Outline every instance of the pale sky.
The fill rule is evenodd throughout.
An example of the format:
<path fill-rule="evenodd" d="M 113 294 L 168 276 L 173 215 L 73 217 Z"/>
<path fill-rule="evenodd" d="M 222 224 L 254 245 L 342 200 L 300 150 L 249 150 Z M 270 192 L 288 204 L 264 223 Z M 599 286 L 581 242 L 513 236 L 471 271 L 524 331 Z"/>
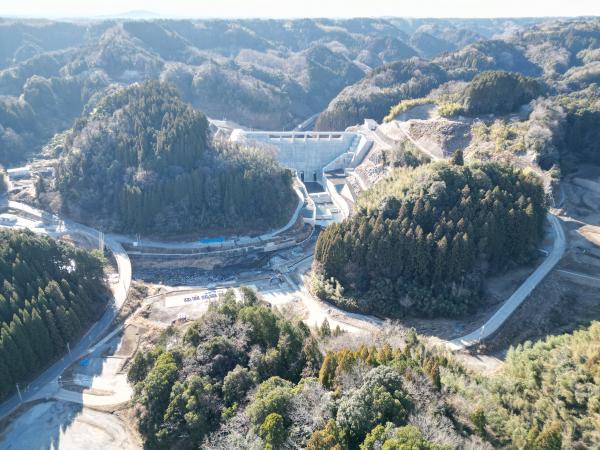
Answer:
<path fill-rule="evenodd" d="M 600 0 L 0 0 L 0 16 L 56 17 L 91 17 L 118 14 L 134 10 L 148 11 L 168 17 L 210 18 L 219 17 L 227 18 L 268 17 L 278 18 L 297 17 L 375 17 L 386 16 L 409 17 L 523 17 L 600 15 Z"/>

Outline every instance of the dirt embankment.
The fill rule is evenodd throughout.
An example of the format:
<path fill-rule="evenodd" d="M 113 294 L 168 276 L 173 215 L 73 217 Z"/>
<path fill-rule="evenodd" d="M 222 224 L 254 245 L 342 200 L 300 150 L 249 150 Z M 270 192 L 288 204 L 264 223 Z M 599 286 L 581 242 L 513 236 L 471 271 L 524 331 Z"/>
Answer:
<path fill-rule="evenodd" d="M 470 124 L 464 122 L 441 118 L 430 120 L 411 120 L 408 124 L 408 131 L 412 138 L 427 148 L 437 148 L 442 155 L 450 155 L 457 150 L 464 150 L 469 144 L 471 139 L 470 130 Z"/>

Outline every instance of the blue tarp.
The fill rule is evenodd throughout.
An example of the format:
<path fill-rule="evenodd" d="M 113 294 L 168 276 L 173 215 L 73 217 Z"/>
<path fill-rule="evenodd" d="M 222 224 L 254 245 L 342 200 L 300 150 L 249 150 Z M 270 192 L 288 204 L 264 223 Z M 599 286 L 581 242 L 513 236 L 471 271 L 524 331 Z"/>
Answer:
<path fill-rule="evenodd" d="M 208 238 L 200 240 L 199 242 L 203 244 L 209 244 L 222 243 L 226 240 L 225 239 L 224 237 L 217 237 L 213 238 Z"/>
<path fill-rule="evenodd" d="M 90 360 L 86 358 L 87 359 L 82 359 L 79 364 L 81 365 L 79 366 L 86 367 L 90 364 Z"/>

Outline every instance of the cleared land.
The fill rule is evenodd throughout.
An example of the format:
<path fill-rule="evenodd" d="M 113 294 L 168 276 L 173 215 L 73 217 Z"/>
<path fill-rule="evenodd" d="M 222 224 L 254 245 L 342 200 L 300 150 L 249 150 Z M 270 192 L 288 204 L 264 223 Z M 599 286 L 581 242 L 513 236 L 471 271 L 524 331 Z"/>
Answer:
<path fill-rule="evenodd" d="M 50 401 L 34 405 L 25 411 L 14 420 L 0 436 L 0 447 L 7 450 L 36 449 L 48 448 L 55 449 L 74 450 L 78 449 L 97 450 L 116 449 L 131 450 L 141 448 L 137 442 L 120 419 L 112 414 L 85 408 L 71 402 L 59 401 Z"/>

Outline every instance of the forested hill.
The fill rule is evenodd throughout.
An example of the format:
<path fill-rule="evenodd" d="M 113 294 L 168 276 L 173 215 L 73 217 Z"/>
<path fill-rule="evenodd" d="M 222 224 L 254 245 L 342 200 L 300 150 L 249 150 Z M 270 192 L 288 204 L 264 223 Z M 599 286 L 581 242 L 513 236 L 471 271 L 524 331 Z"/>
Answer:
<path fill-rule="evenodd" d="M 147 353 L 138 353 L 130 367 L 128 377 L 135 387 L 139 427 L 147 448 L 193 449 L 206 447 L 200 445 L 203 439 L 233 416 L 247 400 L 247 396 L 260 383 L 267 380 L 257 391 L 257 401 L 249 415 L 253 424 L 260 426 L 271 412 L 283 413 L 292 408 L 292 395 L 298 395 L 298 413 L 303 409 L 301 387 L 292 391 L 293 383 L 298 382 L 305 373 L 315 374 L 321 362 L 321 355 L 308 327 L 301 321 L 293 322 L 284 318 L 278 310 L 259 302 L 255 293 L 248 289 L 242 289 L 242 301 L 237 301 L 233 291 L 228 291 L 220 301 L 211 304 L 207 313 L 188 328 L 182 339 L 172 336 L 179 345 L 168 348 L 158 347 Z M 262 448 L 238 442 L 223 446 L 209 447 L 233 449 Z"/>
<path fill-rule="evenodd" d="M 446 72 L 441 66 L 416 58 L 404 61 L 399 61 L 379 68 L 370 73 L 357 83 L 347 87 L 337 96 L 319 116 L 316 125 L 316 129 L 323 130 L 342 130 L 350 126 L 361 122 L 366 118 L 371 118 L 380 121 L 388 114 L 390 108 L 402 100 L 424 96 L 442 83 L 448 80 L 448 76 Z"/>
<path fill-rule="evenodd" d="M 252 128 L 275 129 L 290 128 L 323 109 L 344 87 L 360 80 L 367 71 L 388 63 L 417 55 L 432 56 L 491 36 L 517 24 L 530 24 L 531 20 L 509 19 L 503 20 L 384 19 L 212 20 L 103 20 L 60 22 L 0 18 L 0 164 L 17 163 L 34 154 L 56 133 L 69 129 L 85 107 L 93 106 L 104 89 L 113 84 L 126 84 L 151 79 L 172 82 L 186 101 L 217 119 L 227 118 Z"/>
<path fill-rule="evenodd" d="M 538 95 L 582 89 L 600 81 L 598 65 L 600 36 L 600 21 L 596 18 L 578 18 L 571 20 L 558 20 L 513 29 L 488 40 L 478 40 L 460 48 L 448 49 L 436 52 L 437 56 L 428 60 L 429 69 L 434 68 L 445 76 L 432 78 L 432 71 L 418 67 L 407 81 L 406 77 L 396 75 L 397 68 L 410 63 L 407 59 L 382 66 L 365 75 L 363 79 L 345 88 L 334 98 L 320 115 L 316 125 L 320 129 L 340 129 L 362 122 L 366 117 L 381 121 L 386 114 L 385 109 L 403 100 L 431 95 L 437 96 L 454 93 L 454 89 L 486 71 L 493 71 L 470 85 L 468 96 L 475 101 L 466 105 L 466 113 L 474 115 L 492 113 L 503 114 L 510 112 Z M 411 42 L 426 42 L 441 50 L 436 34 L 419 32 L 412 36 Z M 540 77 L 540 83 L 525 77 Z M 427 56 L 427 52 L 420 52 L 421 57 Z M 503 71 L 512 72 L 508 77 Z M 454 108 L 455 113 L 464 112 Z M 515 74 L 524 75 L 519 79 Z"/>
<path fill-rule="evenodd" d="M 600 408 L 600 322 L 571 335 L 553 336 L 534 344 L 528 343 L 509 349 L 504 366 L 491 376 L 475 375 L 445 351 L 428 346 L 412 331 L 399 333 L 392 327 L 386 327 L 384 343 L 368 346 L 360 342 L 380 342 L 381 336 L 369 336 L 362 340 L 341 334 L 339 327 L 332 331 L 325 320 L 315 334 L 304 323 L 287 321 L 277 309 L 266 307 L 253 292 L 243 288 L 240 302 L 231 290 L 209 307 L 209 312 L 188 327 L 167 329 L 156 346 L 139 350 L 129 367 L 128 379 L 135 385 L 135 412 L 146 449 L 238 449 L 377 450 L 518 449 L 547 450 L 600 448 L 600 430 L 597 425 Z"/>
<path fill-rule="evenodd" d="M 477 75 L 469 84 L 462 95 L 461 101 L 464 113 L 469 115 L 490 114 L 505 114 L 517 111 L 519 107 L 526 104 L 545 93 L 546 87 L 539 81 L 519 74 L 502 71 L 489 71 Z"/>
<path fill-rule="evenodd" d="M 156 82 L 147 82 L 116 90 L 100 101 L 92 113 L 78 120 L 73 130 L 67 135 L 56 173 L 55 185 L 37 190 L 42 202 L 59 203 L 65 213 L 87 223 L 99 223 L 106 228 L 129 232 L 145 232 L 159 234 L 182 232 L 199 233 L 266 229 L 286 222 L 297 199 L 291 187 L 292 177 L 290 171 L 277 164 L 272 157 L 250 149 L 242 149 L 212 144 L 206 117 L 181 100 L 173 88 Z"/>
<path fill-rule="evenodd" d="M 317 294 L 347 308 L 389 316 L 418 315 L 455 315 L 464 313 L 478 301 L 484 273 L 492 270 L 497 271 L 530 259 L 542 235 L 545 212 L 545 196 L 541 185 L 536 178 L 510 166 L 487 164 L 464 166 L 440 162 L 412 169 L 401 169 L 369 190 L 359 201 L 357 213 L 340 224 L 330 226 L 320 234 L 315 251 L 316 268 L 315 287 Z"/>
<path fill-rule="evenodd" d="M 99 318 L 105 308 L 108 292 L 104 283 L 103 263 L 100 258 L 91 253 L 54 240 L 27 232 L 0 231 L 0 399 L 5 397 L 15 389 L 15 383 L 26 381 L 50 362 L 66 351 L 66 344 L 75 341 L 88 326 Z"/>
<path fill-rule="evenodd" d="M 431 85 L 431 70 L 416 70 L 409 77 L 396 74 L 388 66 L 420 56 L 444 72 L 447 79 L 467 81 L 483 70 L 507 70 L 529 76 L 540 76 L 558 91 L 581 89 L 598 80 L 598 48 L 600 40 L 600 19 L 582 18 L 567 20 L 537 19 L 363 19 L 231 20 L 82 21 L 65 23 L 9 19 L 0 19 L 0 165 L 17 164 L 40 151 L 52 136 L 69 128 L 84 109 L 92 109 L 107 87 L 152 79 L 172 83 L 185 100 L 215 119 L 227 118 L 248 127 L 263 129 L 289 129 L 328 106 L 320 121 L 320 128 L 341 128 L 362 122 L 364 118 L 383 119 L 390 107 L 403 99 L 427 95 Z"/>

